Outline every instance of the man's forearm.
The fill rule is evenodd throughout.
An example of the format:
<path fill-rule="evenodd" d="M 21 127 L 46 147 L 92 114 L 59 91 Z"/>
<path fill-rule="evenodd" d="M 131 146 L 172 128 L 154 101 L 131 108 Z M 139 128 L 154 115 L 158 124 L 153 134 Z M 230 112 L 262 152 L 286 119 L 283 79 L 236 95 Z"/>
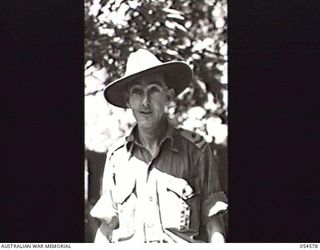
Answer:
<path fill-rule="evenodd" d="M 214 243 L 221 243 L 225 241 L 225 228 L 222 216 L 220 215 L 217 215 L 210 217 L 206 224 L 206 230 L 208 238 L 208 241 Z"/>

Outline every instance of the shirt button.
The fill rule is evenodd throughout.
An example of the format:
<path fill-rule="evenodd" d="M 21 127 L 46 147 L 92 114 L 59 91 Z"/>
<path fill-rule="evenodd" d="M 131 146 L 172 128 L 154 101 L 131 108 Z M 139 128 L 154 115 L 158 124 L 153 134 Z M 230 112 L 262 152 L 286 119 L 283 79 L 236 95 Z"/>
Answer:
<path fill-rule="evenodd" d="M 151 195 L 149 198 L 150 203 L 151 202 L 153 201 L 153 197 Z"/>

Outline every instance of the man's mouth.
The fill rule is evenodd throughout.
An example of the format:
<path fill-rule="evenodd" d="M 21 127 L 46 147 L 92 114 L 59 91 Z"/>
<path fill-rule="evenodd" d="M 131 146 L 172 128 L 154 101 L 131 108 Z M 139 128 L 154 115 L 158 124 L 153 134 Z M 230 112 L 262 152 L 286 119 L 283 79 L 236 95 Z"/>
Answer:
<path fill-rule="evenodd" d="M 144 115 L 148 115 L 152 114 L 152 111 L 140 111 L 140 113 Z"/>

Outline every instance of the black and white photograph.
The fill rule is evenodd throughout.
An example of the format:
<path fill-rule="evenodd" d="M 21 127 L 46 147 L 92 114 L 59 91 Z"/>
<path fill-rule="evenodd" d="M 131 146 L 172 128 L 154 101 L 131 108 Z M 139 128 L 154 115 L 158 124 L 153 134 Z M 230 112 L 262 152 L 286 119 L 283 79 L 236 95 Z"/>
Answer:
<path fill-rule="evenodd" d="M 140 249 L 159 248 L 205 248 L 209 246 L 218 249 L 271 249 L 319 249 L 320 201 L 319 188 L 320 170 L 319 165 L 320 119 L 319 102 L 320 14 L 318 1 L 158 0 L 37 0 L 19 1 L 11 0 L 2 2 L 0 9 L 1 88 L 0 151 L 0 249 L 38 248 L 99 249 L 106 247 L 115 248 L 138 245 Z M 156 244 L 152 243 L 195 243 L 191 244 Z"/>
<path fill-rule="evenodd" d="M 227 2 L 223 0 L 145 1 L 140 0 L 116 1 L 85 0 L 85 188 L 86 215 L 85 222 L 86 242 L 115 243 L 125 241 L 139 243 L 207 242 L 218 243 L 226 242 L 228 238 L 228 198 L 227 168 L 228 104 Z"/>

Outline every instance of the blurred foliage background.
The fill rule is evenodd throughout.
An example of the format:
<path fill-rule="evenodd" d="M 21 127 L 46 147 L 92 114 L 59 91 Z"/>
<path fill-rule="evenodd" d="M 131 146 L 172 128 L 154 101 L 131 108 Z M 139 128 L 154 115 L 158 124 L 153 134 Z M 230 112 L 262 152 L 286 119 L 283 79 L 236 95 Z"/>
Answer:
<path fill-rule="evenodd" d="M 162 61 L 181 60 L 188 62 L 194 70 L 195 78 L 189 88 L 177 97 L 175 102 L 169 107 L 169 118 L 175 125 L 201 134 L 208 142 L 212 143 L 219 166 L 223 189 L 227 192 L 226 178 L 227 174 L 227 107 L 228 103 L 227 82 L 227 5 L 226 0 L 98 0 L 85 0 L 85 139 L 87 168 L 89 175 L 100 175 L 103 162 L 97 155 L 107 152 L 110 145 L 118 138 L 124 135 L 125 131 L 132 126 L 134 120 L 130 110 L 120 109 L 109 104 L 103 99 L 102 91 L 105 86 L 124 74 L 126 61 L 130 53 L 141 48 L 148 49 Z M 91 194 L 91 199 L 95 200 L 97 195 Z"/>

